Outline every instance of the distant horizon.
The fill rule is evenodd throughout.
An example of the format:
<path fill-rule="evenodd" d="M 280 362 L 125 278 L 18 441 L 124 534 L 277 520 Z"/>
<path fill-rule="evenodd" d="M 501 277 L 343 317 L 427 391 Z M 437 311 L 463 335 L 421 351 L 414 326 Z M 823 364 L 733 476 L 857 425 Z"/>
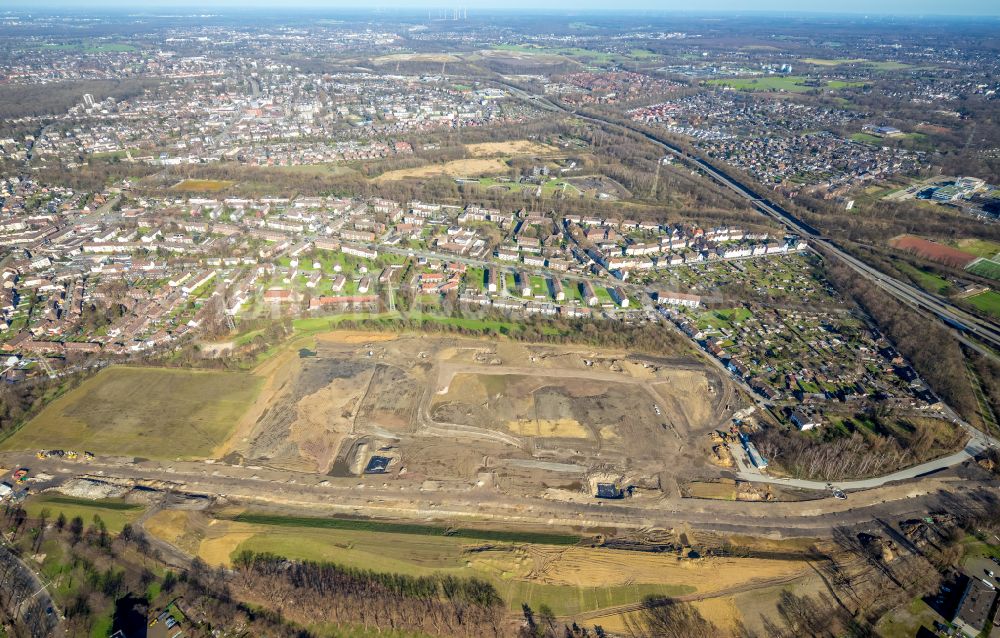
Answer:
<path fill-rule="evenodd" d="M 494 13 L 521 12 L 552 15 L 621 14 L 712 16 L 794 15 L 798 16 L 899 18 L 1000 18 L 1000 3 L 983 0 L 956 0 L 946 3 L 939 0 L 887 0 L 875 8 L 864 0 L 843 0 L 832 9 L 818 3 L 816 7 L 804 7 L 803 3 L 792 0 L 767 0 L 755 2 L 750 6 L 738 0 L 704 0 L 695 11 L 678 2 L 663 3 L 652 0 L 623 0 L 610 9 L 604 0 L 552 0 L 543 8 L 529 0 L 515 0 L 501 5 L 492 0 L 457 0 L 453 2 L 400 0 L 389 0 L 371 4 L 362 4 L 355 0 L 290 0 L 280 3 L 270 0 L 159 0 L 139 5 L 129 0 L 97 0 L 84 2 L 76 0 L 11 0 L 2 11 L 93 13 L 107 11 L 135 14 L 189 12 L 235 15 L 242 13 L 281 12 L 334 12 L 341 11 L 371 13 L 386 11 L 419 12 L 458 8 Z"/>

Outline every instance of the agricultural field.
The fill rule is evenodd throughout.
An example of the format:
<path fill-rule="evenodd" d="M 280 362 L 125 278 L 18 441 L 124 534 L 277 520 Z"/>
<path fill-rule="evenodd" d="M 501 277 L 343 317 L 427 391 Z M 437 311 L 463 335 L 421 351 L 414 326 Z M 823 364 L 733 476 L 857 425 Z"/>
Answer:
<path fill-rule="evenodd" d="M 2 450 L 68 449 L 113 455 L 131 455 L 150 458 L 162 458 L 168 449 L 170 458 L 203 458 L 212 456 L 215 449 L 226 440 L 236 423 L 258 392 L 260 382 L 250 374 L 158 368 L 113 367 L 105 369 L 49 404 L 43 411 L 0 445 Z"/>
<path fill-rule="evenodd" d="M 190 192 L 216 192 L 224 190 L 234 185 L 233 181 L 204 179 L 184 179 L 172 186 L 170 190 Z"/>
<path fill-rule="evenodd" d="M 229 565 L 233 556 L 244 550 L 269 552 L 297 559 L 328 561 L 343 565 L 416 576 L 439 574 L 483 578 L 494 584 L 513 612 L 524 602 L 536 608 L 545 603 L 558 615 L 589 614 L 641 601 L 646 595 L 711 596 L 713 592 L 759 586 L 774 580 L 794 579 L 810 571 L 803 561 L 751 558 L 686 558 L 674 553 L 655 554 L 534 542 L 529 538 L 472 538 L 440 533 L 394 532 L 392 524 L 340 529 L 304 527 L 302 519 L 267 516 L 228 517 L 197 512 L 163 511 L 150 518 L 145 527 L 156 537 L 183 547 L 214 565 Z"/>
<path fill-rule="evenodd" d="M 661 57 L 657 54 L 647 49 L 631 49 L 625 54 L 614 53 L 578 47 L 543 46 L 530 44 L 523 44 L 519 45 L 500 45 L 493 47 L 492 51 L 486 53 L 507 53 L 533 57 L 560 60 L 568 59 L 578 63 L 593 65 L 600 65 L 619 64 L 630 61 L 647 61 Z"/>

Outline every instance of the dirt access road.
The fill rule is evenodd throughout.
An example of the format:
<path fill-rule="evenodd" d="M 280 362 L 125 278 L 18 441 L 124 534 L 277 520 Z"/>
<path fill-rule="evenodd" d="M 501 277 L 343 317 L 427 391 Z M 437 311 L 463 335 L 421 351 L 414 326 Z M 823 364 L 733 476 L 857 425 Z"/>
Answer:
<path fill-rule="evenodd" d="M 99 457 L 88 463 L 52 459 L 40 460 L 26 453 L 3 453 L 0 462 L 8 467 L 25 466 L 54 478 L 32 488 L 50 488 L 82 474 L 101 480 L 116 479 L 199 495 L 223 497 L 226 501 L 307 515 L 350 515 L 397 520 L 442 521 L 458 525 L 477 524 L 501 528 L 568 529 L 614 528 L 625 532 L 651 528 L 671 529 L 685 524 L 697 529 L 781 538 L 798 537 L 828 537 L 834 528 L 879 518 L 898 519 L 924 515 L 930 510 L 951 507 L 955 500 L 981 490 L 997 490 L 1000 482 L 929 477 L 852 494 L 847 501 L 830 498 L 796 502 L 739 502 L 671 497 L 606 501 L 583 497 L 578 501 L 558 501 L 521 495 L 511 497 L 491 488 L 472 485 L 462 489 L 426 489 L 388 480 L 384 476 L 338 479 L 321 475 L 270 469 L 258 466 L 233 466 L 220 463 L 132 461 Z"/>

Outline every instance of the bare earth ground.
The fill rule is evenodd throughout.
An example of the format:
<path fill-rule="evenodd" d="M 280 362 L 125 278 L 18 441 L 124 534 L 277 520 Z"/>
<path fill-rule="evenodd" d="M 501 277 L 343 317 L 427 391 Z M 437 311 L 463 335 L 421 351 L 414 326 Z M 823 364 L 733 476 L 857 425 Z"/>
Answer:
<path fill-rule="evenodd" d="M 466 150 L 472 157 L 487 157 L 499 155 L 509 156 L 514 155 L 547 155 L 558 152 L 558 148 L 545 144 L 529 140 L 512 140 L 501 142 L 490 142 L 464 145 Z"/>
<path fill-rule="evenodd" d="M 388 171 L 375 178 L 376 181 L 389 181 L 410 178 L 422 178 L 443 176 L 448 177 L 469 177 L 505 173 L 509 167 L 503 159 L 497 158 L 479 158 L 455 160 L 439 164 L 433 164 L 412 168 Z"/>
<path fill-rule="evenodd" d="M 316 337 L 311 356 L 303 356 L 293 347 L 262 365 L 255 373 L 264 379 L 260 397 L 243 418 L 223 451 L 254 464 L 341 476 L 358 475 L 374 453 L 394 458 L 388 474 L 404 482 L 435 481 L 468 483 L 487 474 L 489 482 L 514 492 L 529 491 L 561 499 L 560 488 L 584 493 L 589 489 L 585 476 L 595 470 L 654 483 L 659 472 L 719 477 L 719 470 L 708 465 L 699 445 L 709 431 L 723 426 L 738 400 L 724 377 L 693 359 L 653 361 L 631 358 L 625 353 L 469 339 L 350 332 Z"/>

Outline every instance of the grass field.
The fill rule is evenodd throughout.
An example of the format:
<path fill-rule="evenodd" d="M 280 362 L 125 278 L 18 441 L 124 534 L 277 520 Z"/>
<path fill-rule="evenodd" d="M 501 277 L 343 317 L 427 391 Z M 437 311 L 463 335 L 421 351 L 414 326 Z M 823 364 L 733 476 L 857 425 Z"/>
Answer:
<path fill-rule="evenodd" d="M 194 192 L 215 192 L 223 190 L 232 186 L 234 182 L 223 180 L 199 179 L 184 179 L 171 187 L 172 190 Z"/>
<path fill-rule="evenodd" d="M 730 332 L 733 330 L 733 323 L 739 323 L 752 317 L 752 312 L 745 308 L 733 308 L 731 309 L 720 309 L 701 313 L 698 317 L 698 326 L 705 328 L 712 328 L 721 329 Z"/>
<path fill-rule="evenodd" d="M 297 334 L 306 335 L 337 329 L 338 325 L 345 321 L 354 321 L 378 325 L 388 329 L 404 330 L 404 326 L 398 322 L 403 316 L 399 313 L 387 312 L 379 314 L 349 314 L 297 319 L 292 322 Z M 516 333 L 524 329 L 523 324 L 515 321 L 507 321 L 499 319 L 485 319 L 425 314 L 421 315 L 411 313 L 408 318 L 412 321 L 418 321 L 429 326 L 435 324 L 487 333 L 507 335 Z M 552 327 L 542 327 L 544 334 L 558 335 L 563 334 L 559 329 Z"/>
<path fill-rule="evenodd" d="M 729 78 L 708 80 L 706 83 L 710 85 L 728 87 L 743 91 L 770 91 L 803 92 L 820 89 L 839 89 L 851 87 L 862 86 L 864 83 L 856 82 L 830 81 L 826 82 L 821 81 L 820 86 L 807 86 L 804 82 L 808 79 L 803 76 L 765 76 L 754 78 Z"/>
<path fill-rule="evenodd" d="M 31 517 L 38 517 L 43 510 L 48 510 L 50 522 L 58 518 L 60 512 L 64 514 L 68 520 L 79 515 L 87 526 L 91 523 L 95 515 L 99 516 L 110 532 L 115 533 L 121 531 L 125 524 L 135 520 L 143 513 L 143 507 L 116 499 L 100 500 L 92 500 L 75 498 L 49 493 L 32 496 L 25 503 L 25 508 Z"/>
<path fill-rule="evenodd" d="M 207 531 L 202 541 L 189 548 L 211 564 L 229 564 L 232 557 L 242 551 L 269 552 L 295 559 L 324 561 L 383 572 L 419 576 L 439 574 L 486 579 L 493 583 L 512 611 L 517 611 L 524 601 L 536 608 L 544 603 L 562 616 L 638 601 L 648 595 L 680 595 L 715 586 L 716 574 L 708 565 L 684 564 L 675 557 L 541 544 L 523 544 L 527 539 L 538 538 L 538 534 L 500 531 L 477 532 L 477 537 L 409 532 L 428 526 L 399 524 L 379 524 L 347 528 L 287 526 L 288 521 L 298 523 L 301 519 L 254 515 L 214 521 L 206 527 L 203 520 L 193 526 Z M 201 514 L 164 511 L 153 517 L 146 526 L 152 534 L 169 542 L 191 538 L 188 517 L 200 518 Z M 281 525 L 241 522 L 246 521 L 281 521 Z M 695 585 L 680 584 L 688 573 Z M 593 554 L 593 571 L 586 568 Z M 543 538 L 563 536 L 544 533 Z M 743 578 L 733 570 L 731 577 Z M 352 525 L 369 521 L 348 521 Z M 547 574 L 535 573 L 542 568 Z"/>
<path fill-rule="evenodd" d="M 152 458 L 205 458 L 225 440 L 248 405 L 252 403 L 260 386 L 260 379 L 240 373 L 155 368 L 113 367 L 103 370 L 46 406 L 42 412 L 0 445 L 0 449 L 65 449 L 86 450 L 101 454 L 130 455 Z"/>
<path fill-rule="evenodd" d="M 642 600 L 647 595 L 679 595 L 693 592 L 695 588 L 683 584 L 631 583 L 585 586 L 539 582 L 528 578 L 534 562 L 528 551 L 513 545 L 494 546 L 487 551 L 468 552 L 475 547 L 461 540 L 447 537 L 417 539 L 393 534 L 374 532 L 361 533 L 326 530 L 312 530 L 288 535 L 269 533 L 257 533 L 239 543 L 233 553 L 245 550 L 271 553 L 304 560 L 318 560 L 377 571 L 419 576 L 438 574 L 483 578 L 492 582 L 511 610 L 518 610 L 524 602 L 536 609 L 544 603 L 560 615 L 574 614 Z"/>
<path fill-rule="evenodd" d="M 876 626 L 879 636 L 886 638 L 908 638 L 917 635 L 921 627 L 930 628 L 935 621 L 944 620 L 921 599 L 916 597 L 909 605 L 899 607 L 881 618 Z"/>
<path fill-rule="evenodd" d="M 858 133 L 850 134 L 849 138 L 854 141 L 873 144 L 881 144 L 883 140 L 880 137 L 866 133 Z"/>
<path fill-rule="evenodd" d="M 786 579 L 809 571 L 803 561 L 754 558 L 708 558 L 692 560 L 671 552 L 653 554 L 581 546 L 575 534 L 495 529 L 448 529 L 438 524 L 400 523 L 344 518 L 310 518 L 235 511 L 217 515 L 197 511 L 162 510 L 146 521 L 147 532 L 202 558 L 211 565 L 228 565 L 240 551 L 268 552 L 294 559 L 324 561 L 346 566 L 414 576 L 445 575 L 482 578 L 492 583 L 515 614 L 523 603 L 550 606 L 557 615 L 571 615 L 637 602 L 650 595 L 676 596 L 695 593 L 710 593 L 774 579 Z"/>
<path fill-rule="evenodd" d="M 451 528 L 438 526 L 387 522 L 361 519 L 274 516 L 263 514 L 243 513 L 233 519 L 239 522 L 287 527 L 382 532 L 398 534 L 447 537 L 491 541 L 529 543 L 547 545 L 574 545 L 580 542 L 581 538 L 575 535 L 538 532 L 510 532 L 490 530 Z"/>
<path fill-rule="evenodd" d="M 934 273 L 916 268 L 907 263 L 898 260 L 895 265 L 899 270 L 907 274 L 922 288 L 930 292 L 945 295 L 952 289 L 952 284 L 942 277 Z"/>
<path fill-rule="evenodd" d="M 887 71 L 911 68 L 911 65 L 892 61 L 874 61 L 863 58 L 844 58 L 834 59 L 806 58 L 801 60 L 801 62 L 817 66 L 832 67 L 850 64 L 861 65 L 873 68 L 879 70 Z"/>
<path fill-rule="evenodd" d="M 954 242 L 956 247 L 964 252 L 968 252 L 977 256 L 987 258 L 993 258 L 1000 253 L 1000 242 L 973 238 L 967 238 Z"/>
<path fill-rule="evenodd" d="M 967 298 L 967 301 L 976 308 L 994 317 L 1000 318 L 1000 293 L 995 291 L 989 290 Z"/>
<path fill-rule="evenodd" d="M 1000 262 L 994 261 L 990 259 L 983 259 L 973 263 L 967 267 L 967 271 L 979 276 L 995 280 L 1000 282 Z"/>

